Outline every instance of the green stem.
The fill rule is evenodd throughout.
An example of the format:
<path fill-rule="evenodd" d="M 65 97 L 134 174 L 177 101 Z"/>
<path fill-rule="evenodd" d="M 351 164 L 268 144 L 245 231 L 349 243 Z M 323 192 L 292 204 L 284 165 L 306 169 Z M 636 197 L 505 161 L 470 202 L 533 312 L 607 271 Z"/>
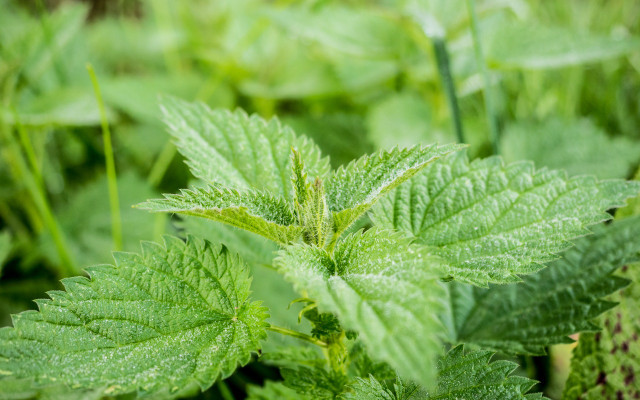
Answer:
<path fill-rule="evenodd" d="M 176 149 L 174 145 L 169 140 L 165 145 L 161 152 L 156 159 L 150 171 L 148 176 L 147 181 L 152 187 L 158 186 L 162 180 L 176 153 Z"/>
<path fill-rule="evenodd" d="M 105 109 L 98 81 L 94 70 L 91 64 L 87 63 L 86 67 L 90 76 L 93 86 L 100 113 L 103 136 L 106 169 L 108 184 L 111 212 L 112 234 L 115 250 L 122 250 L 122 232 L 120 210 L 117 181 L 114 157 L 110 131 Z"/>
<path fill-rule="evenodd" d="M 482 49 L 479 34 L 477 14 L 475 4 L 475 0 L 467 0 L 467 6 L 471 20 L 471 28 L 476 61 L 481 72 L 484 86 L 483 96 L 484 95 L 486 117 L 488 121 L 489 129 L 489 137 L 494 154 L 498 154 L 498 147 L 499 133 L 497 120 L 493 100 L 490 77 Z"/>
<path fill-rule="evenodd" d="M 37 183 L 44 189 L 44 183 L 40 166 L 37 159 L 30 137 L 20 120 L 19 114 L 15 108 L 16 107 L 12 107 L 12 111 L 14 116 L 15 127 L 19 135 L 22 147 L 26 154 L 32 171 L 35 176 Z"/>
<path fill-rule="evenodd" d="M 25 185 L 30 196 L 39 214 L 50 233 L 54 242 L 60 261 L 60 268 L 58 272 L 61 278 L 72 275 L 76 273 L 73 260 L 67 246 L 65 237 L 54 215 L 48 200 L 43 186 L 39 183 L 34 175 L 34 172 L 30 171 L 14 136 L 8 129 L 4 121 L 0 121 L 0 137 L 4 137 L 4 142 L 6 143 L 5 156 L 13 155 L 11 163 L 15 171 L 14 173 L 18 182 L 22 181 Z"/>
<path fill-rule="evenodd" d="M 234 400 L 234 397 L 231 391 L 223 380 L 219 380 L 216 385 L 217 385 L 219 391 L 221 396 L 224 400 Z"/>
<path fill-rule="evenodd" d="M 321 340 L 315 338 L 306 334 L 285 328 L 270 325 L 267 329 L 281 334 L 293 337 L 298 339 L 303 340 L 322 347 L 327 347 L 327 343 Z"/>
<path fill-rule="evenodd" d="M 452 76 L 448 52 L 445 39 L 440 37 L 437 37 L 432 40 L 437 63 L 438 69 L 446 95 L 452 118 L 457 141 L 461 143 L 465 142 L 462 122 L 460 110 L 456 93 L 455 84 Z"/>

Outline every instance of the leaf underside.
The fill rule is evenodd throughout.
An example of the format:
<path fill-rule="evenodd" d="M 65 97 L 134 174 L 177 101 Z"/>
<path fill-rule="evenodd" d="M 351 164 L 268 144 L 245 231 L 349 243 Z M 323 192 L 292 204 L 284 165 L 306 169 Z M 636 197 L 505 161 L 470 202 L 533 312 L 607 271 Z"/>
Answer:
<path fill-rule="evenodd" d="M 465 154 L 455 154 L 429 165 L 413 179 L 379 202 L 372 217 L 375 224 L 385 228 L 394 228 L 423 243 L 435 247 L 434 251 L 449 262 L 449 274 L 458 281 L 483 286 L 492 283 L 520 282 L 519 275 L 532 273 L 542 268 L 541 264 L 556 258 L 555 254 L 570 247 L 568 240 L 590 233 L 585 227 L 611 218 L 604 210 L 623 204 L 625 199 L 636 194 L 640 189 L 640 183 L 617 180 L 599 181 L 592 177 L 582 176 L 567 179 L 565 172 L 543 169 L 535 171 L 531 163 L 521 162 L 505 165 L 496 157 L 469 162 Z"/>
<path fill-rule="evenodd" d="M 320 307 L 336 314 L 345 328 L 358 331 L 363 341 L 377 358 L 388 362 L 403 375 L 428 385 L 434 375 L 436 355 L 440 348 L 437 337 L 444 329 L 435 315 L 442 308 L 443 290 L 437 279 L 440 273 L 440 260 L 426 253 L 424 248 L 411 245 L 398 234 L 374 229 L 348 235 L 338 243 L 332 257 L 323 249 L 305 245 L 292 246 L 282 251 L 276 262 L 279 269 L 301 294 L 315 299 Z"/>
<path fill-rule="evenodd" d="M 214 110 L 202 103 L 192 103 L 170 97 L 163 97 L 161 103 L 164 118 L 180 152 L 184 155 L 193 175 L 210 183 L 216 183 L 239 190 L 254 189 L 292 200 L 292 184 L 290 180 L 291 162 L 291 148 L 295 148 L 301 155 L 310 176 L 323 178 L 329 171 L 329 163 L 327 158 L 322 158 L 318 147 L 310 140 L 303 136 L 297 137 L 289 127 L 283 126 L 276 118 L 267 121 L 255 115 L 249 116 L 242 111 Z"/>
<path fill-rule="evenodd" d="M 454 341 L 471 343 L 509 353 L 528 354 L 544 354 L 546 345 L 572 342 L 567 336 L 574 333 L 597 330 L 598 326 L 594 324 L 593 319 L 616 304 L 602 298 L 629 284 L 628 280 L 611 275 L 621 266 L 640 259 L 640 216 L 605 226 L 598 226 L 594 234 L 576 241 L 576 245 L 564 253 L 562 258 L 550 263 L 547 268 L 535 274 L 524 277 L 524 282 L 517 284 L 492 286 L 488 289 L 474 288 L 468 285 L 453 283 L 448 285 L 452 313 L 450 325 Z"/>
<path fill-rule="evenodd" d="M 188 190 L 181 190 L 181 194 L 166 194 L 164 199 L 149 200 L 137 207 L 157 212 L 170 212 L 207 218 L 258 234 L 283 245 L 296 240 L 302 232 L 302 228 L 294 225 L 296 221 L 292 210 L 283 198 L 274 197 L 266 193 L 248 190 L 241 192 L 216 185 L 211 185 L 207 187 Z"/>
<path fill-rule="evenodd" d="M 230 375 L 239 364 L 247 364 L 251 354 L 259 349 L 259 341 L 265 337 L 266 310 L 257 303 L 248 300 L 250 281 L 245 263 L 224 247 L 191 237 L 185 243 L 176 238 L 166 236 L 164 246 L 147 242 L 142 245 L 142 254 L 115 253 L 116 266 L 102 265 L 88 268 L 91 279 L 76 277 L 62 280 L 67 291 L 49 291 L 50 299 L 37 301 L 40 311 L 28 311 L 13 316 L 14 326 L 0 329 L 0 374 L 10 378 L 31 377 L 41 384 L 64 384 L 76 388 L 92 388 L 105 387 L 107 395 L 137 391 L 141 394 L 170 393 L 197 385 L 203 389 L 211 386 L 218 377 Z"/>

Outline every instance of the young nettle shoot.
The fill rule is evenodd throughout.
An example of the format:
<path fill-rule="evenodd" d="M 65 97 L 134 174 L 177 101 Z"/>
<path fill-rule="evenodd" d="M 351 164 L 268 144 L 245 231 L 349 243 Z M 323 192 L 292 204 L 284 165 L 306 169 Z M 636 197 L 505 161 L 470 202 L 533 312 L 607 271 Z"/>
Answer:
<path fill-rule="evenodd" d="M 251 271 L 261 265 L 249 265 L 223 245 L 189 235 L 185 240 L 167 236 L 163 244 L 143 243 L 141 254 L 115 253 L 115 264 L 87 268 L 89 276 L 62 280 L 66 290 L 49 292 L 50 299 L 37 301 L 39 310 L 14 315 L 14 326 L 0 329 L 0 385 L 27 384 L 37 389 L 60 385 L 112 395 L 136 392 L 139 396 L 178 397 L 208 388 L 254 358 L 275 333 L 296 337 L 282 352 L 282 380 L 249 389 L 249 398 L 346 399 L 542 398 L 540 393 L 526 394 L 536 382 L 511 374 L 517 365 L 507 361 L 489 361 L 496 350 L 513 355 L 541 354 L 551 344 L 567 342 L 570 334 L 594 329 L 592 320 L 614 304 L 603 299 L 628 283 L 611 275 L 618 267 L 638 259 L 640 226 L 637 217 L 594 228 L 594 235 L 587 227 L 611 218 L 607 211 L 640 192 L 639 183 L 582 177 L 570 178 L 562 171 L 536 170 L 527 162 L 506 165 L 495 157 L 470 162 L 459 145 L 431 145 L 377 152 L 332 171 L 316 145 L 274 119 L 268 121 L 239 111 L 213 110 L 202 104 L 166 98 L 161 101 L 166 124 L 198 182 L 192 188 L 138 205 L 143 209 L 205 218 L 262 236 L 280 245 L 272 264 L 296 290 L 307 305 L 300 314 L 312 325 L 309 333 L 269 323 L 269 309 L 250 297 Z M 368 229 L 348 229 L 369 211 L 374 226 Z M 302 350 L 317 349 L 318 358 L 300 357 Z"/>

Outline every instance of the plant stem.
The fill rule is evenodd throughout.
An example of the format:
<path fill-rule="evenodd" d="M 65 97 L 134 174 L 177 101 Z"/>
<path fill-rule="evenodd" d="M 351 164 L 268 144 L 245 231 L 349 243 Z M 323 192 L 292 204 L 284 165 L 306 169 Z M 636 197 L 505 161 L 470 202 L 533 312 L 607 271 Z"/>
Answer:
<path fill-rule="evenodd" d="M 111 135 L 104 105 L 98 81 L 94 70 L 91 64 L 87 63 L 86 67 L 90 76 L 93 86 L 100 113 L 103 136 L 106 169 L 108 184 L 111 212 L 112 234 L 115 250 L 122 250 L 122 234 L 120 210 L 117 181 Z"/>
<path fill-rule="evenodd" d="M 15 108 L 16 107 L 12 107 L 12 112 L 14 116 L 15 127 L 19 135 L 20 140 L 22 147 L 26 154 L 33 173 L 39 186 L 44 190 L 44 183 L 42 175 L 40 166 L 38 163 L 36 155 L 29 135 L 20 120 L 19 114 Z"/>
<path fill-rule="evenodd" d="M 30 171 L 14 136 L 8 129 L 3 120 L 0 123 L 0 137 L 4 137 L 6 143 L 5 156 L 13 155 L 12 163 L 16 180 L 24 183 L 40 217 L 49 231 L 54 242 L 60 261 L 60 269 L 57 271 L 60 277 L 66 277 L 76 273 L 73 260 L 67 246 L 65 237 L 54 215 L 46 195 L 44 188 L 34 175 L 34 172 Z"/>
<path fill-rule="evenodd" d="M 172 142 L 168 141 L 165 145 L 161 152 L 157 157 L 150 171 L 148 176 L 147 181 L 152 187 L 158 186 L 162 180 L 176 153 L 176 149 Z"/>
<path fill-rule="evenodd" d="M 455 84 L 452 76 L 448 52 L 445 39 L 441 37 L 434 37 L 432 40 L 437 62 L 438 69 L 446 95 L 450 110 L 456 136 L 458 142 L 463 143 L 465 142 L 460 110 L 456 93 Z"/>
<path fill-rule="evenodd" d="M 327 347 L 327 343 L 321 340 L 315 338 L 306 334 L 285 328 L 270 325 L 267 329 L 281 334 L 293 337 L 298 339 L 307 341 L 313 344 L 323 347 Z"/>
<path fill-rule="evenodd" d="M 472 36 L 474 47 L 476 62 L 481 73 L 484 86 L 483 92 L 485 104 L 486 117 L 488 121 L 489 129 L 489 137 L 494 154 L 498 154 L 498 144 L 499 136 L 498 125 L 494 106 L 490 79 L 488 69 L 484 57 L 481 45 L 478 26 L 478 19 L 475 4 L 475 0 L 467 0 L 467 7 L 470 15 Z"/>
<path fill-rule="evenodd" d="M 220 380 L 217 382 L 217 386 L 221 396 L 224 400 L 234 400 L 234 397 L 232 393 L 224 381 Z"/>

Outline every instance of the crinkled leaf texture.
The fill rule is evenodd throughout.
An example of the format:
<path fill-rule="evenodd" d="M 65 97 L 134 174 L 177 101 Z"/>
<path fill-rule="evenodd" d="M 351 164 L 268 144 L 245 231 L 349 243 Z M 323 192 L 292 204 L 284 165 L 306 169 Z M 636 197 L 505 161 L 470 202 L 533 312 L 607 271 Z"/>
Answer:
<path fill-rule="evenodd" d="M 458 346 L 451 349 L 441 360 L 438 365 L 438 388 L 436 394 L 428 396 L 428 400 L 443 399 L 499 399 L 503 400 L 530 399 L 542 399 L 542 393 L 526 394 L 534 385 L 535 381 L 525 377 L 510 374 L 517 368 L 517 364 L 504 360 L 489 362 L 494 353 L 487 351 L 473 351 L 465 353 L 463 346 Z"/>
<path fill-rule="evenodd" d="M 596 226 L 595 234 L 577 240 L 574 247 L 563 253 L 563 257 L 549 264 L 547 268 L 537 273 L 524 277 L 522 284 L 496 285 L 487 290 L 453 282 L 448 285 L 451 308 L 449 317 L 444 318 L 450 328 L 451 336 L 456 342 L 466 342 L 511 353 L 526 354 L 544 354 L 545 347 L 552 344 L 572 342 L 567 336 L 577 332 L 598 330 L 592 320 L 615 304 L 602 298 L 627 285 L 629 281 L 611 274 L 624 264 L 640 260 L 640 216 L 605 226 Z"/>
<path fill-rule="evenodd" d="M 390 151 L 381 151 L 376 154 L 365 156 L 333 172 L 326 181 L 327 205 L 334 214 L 334 222 L 337 232 L 342 232 L 366 211 L 385 194 L 414 175 L 428 164 L 438 158 L 465 147 L 461 145 L 452 144 L 440 146 L 435 145 L 427 146 L 416 146 L 406 149 L 395 148 Z"/>
<path fill-rule="evenodd" d="M 164 199 L 149 200 L 137 207 L 159 212 L 171 212 L 202 217 L 225 223 L 248 231 L 256 233 L 283 245 L 296 240 L 301 234 L 302 228 L 294 225 L 296 221 L 294 214 L 289 205 L 284 199 L 275 197 L 263 192 L 247 190 L 242 192 L 217 185 L 211 185 L 207 187 L 188 190 L 182 190 L 180 194 L 166 194 Z"/>
<path fill-rule="evenodd" d="M 474 351 L 465 353 L 462 345 L 453 348 L 438 361 L 438 386 L 430 395 L 417 386 L 398 381 L 392 390 L 379 382 L 375 378 L 361 379 L 353 386 L 353 392 L 346 394 L 344 399 L 353 400 L 396 400 L 477 399 L 485 399 L 489 400 L 498 399 L 512 400 L 523 399 L 542 399 L 542 393 L 525 394 L 534 386 L 535 381 L 521 376 L 509 375 L 517 368 L 517 364 L 505 360 L 489 362 L 494 353 L 487 351 Z"/>
<path fill-rule="evenodd" d="M 345 393 L 342 397 L 346 400 L 422 400 L 427 398 L 426 392 L 418 385 L 410 383 L 406 383 L 398 379 L 394 385 L 392 390 L 381 383 L 372 376 L 367 379 L 358 379 L 357 383 L 352 386 L 352 392 Z"/>
<path fill-rule="evenodd" d="M 164 246 L 147 242 L 142 245 L 142 254 L 115 253 L 116 266 L 102 265 L 88 268 L 91 279 L 76 277 L 62 280 L 67 291 L 50 291 L 51 300 L 37 300 L 40 311 L 28 311 L 14 316 L 14 327 L 0 328 L 0 374 L 10 377 L 32 377 L 42 384 L 63 383 L 73 387 L 94 388 L 105 387 L 108 395 L 136 391 L 142 394 L 170 393 L 196 385 L 203 389 L 212 385 L 217 378 L 229 376 L 239 364 L 247 364 L 252 353 L 259 349 L 259 341 L 265 337 L 266 311 L 260 304 L 249 300 L 250 280 L 246 265 L 224 247 L 191 237 L 185 243 L 176 238 L 166 236 Z"/>
<path fill-rule="evenodd" d="M 202 103 L 192 103 L 170 97 L 163 97 L 160 104 L 167 124 L 180 152 L 184 155 L 191 170 L 194 175 L 210 183 L 216 183 L 239 190 L 253 189 L 263 191 L 288 200 L 292 200 L 293 188 L 290 178 L 291 164 L 291 147 L 295 148 L 301 155 L 310 176 L 323 178 L 329 171 L 329 162 L 327 158 L 322 158 L 318 147 L 310 140 L 302 136 L 297 138 L 293 131 L 275 119 L 267 121 L 255 115 L 249 116 L 242 111 L 214 110 Z"/>
<path fill-rule="evenodd" d="M 288 281 L 292 282 L 298 292 L 317 301 L 319 307 L 336 314 L 344 328 L 358 331 L 362 340 L 377 358 L 388 362 L 399 371 L 401 375 L 429 385 L 435 375 L 435 358 L 440 349 L 438 338 L 444 328 L 436 316 L 443 306 L 444 290 L 437 278 L 441 273 L 440 259 L 429 254 L 424 247 L 411 245 L 407 239 L 391 232 L 374 229 L 365 232 L 357 232 L 347 236 L 337 244 L 332 255 L 323 249 L 306 245 L 291 246 L 281 252 L 275 262 Z"/>
<path fill-rule="evenodd" d="M 599 181 L 592 177 L 581 176 L 568 179 L 563 171 L 541 169 L 536 171 L 531 163 L 521 162 L 505 165 L 496 157 L 469 162 L 465 154 L 460 152 L 431 164 L 405 185 L 398 187 L 394 194 L 380 201 L 372 218 L 377 226 L 397 229 L 424 244 L 434 246 L 435 252 L 449 262 L 448 273 L 457 280 L 481 286 L 491 283 L 520 282 L 519 275 L 532 273 L 542 268 L 542 263 L 555 259 L 555 254 L 569 247 L 569 240 L 588 233 L 586 226 L 611 218 L 604 210 L 624 204 L 624 200 L 640 192 L 640 183 L 617 180 Z"/>
<path fill-rule="evenodd" d="M 564 390 L 563 399 L 632 399 L 640 397 L 640 378 L 638 374 L 640 368 L 640 262 L 623 266 L 619 273 L 622 277 L 631 279 L 631 285 L 612 296 L 610 300 L 620 302 L 615 308 L 603 314 L 598 320 L 603 329 L 599 332 L 581 333 L 571 361 L 571 371 Z M 633 217 L 615 224 L 635 225 L 635 237 L 628 238 L 636 242 L 640 241 L 640 217 Z"/>

